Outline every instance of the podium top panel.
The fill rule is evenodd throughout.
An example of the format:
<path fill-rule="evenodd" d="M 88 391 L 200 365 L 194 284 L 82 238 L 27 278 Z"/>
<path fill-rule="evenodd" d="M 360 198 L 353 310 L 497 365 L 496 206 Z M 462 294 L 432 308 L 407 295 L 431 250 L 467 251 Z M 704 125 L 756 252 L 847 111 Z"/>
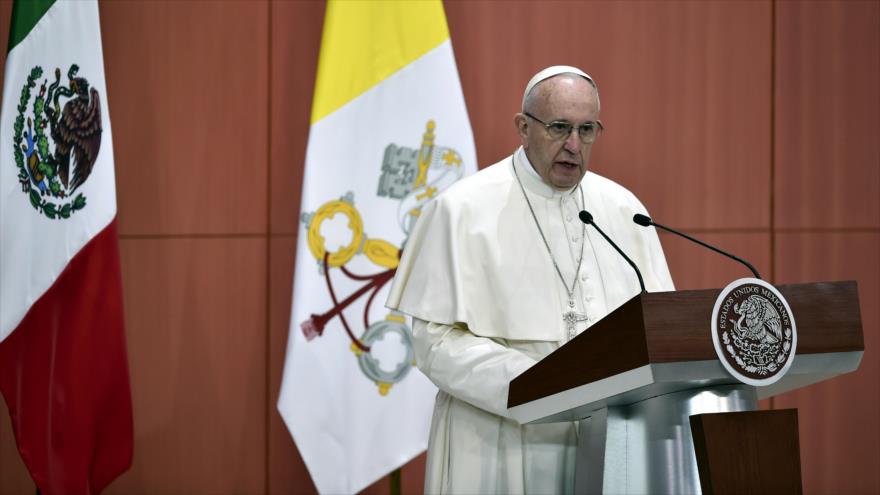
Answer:
<path fill-rule="evenodd" d="M 513 407 L 651 365 L 718 361 L 710 331 L 712 310 L 720 289 L 639 294 L 510 382 L 508 407 Z M 797 356 L 860 352 L 864 347 L 857 286 L 854 281 L 783 285 L 777 287 L 788 302 L 797 324 L 798 339 Z M 700 386 L 702 381 L 695 378 L 693 386 Z"/>

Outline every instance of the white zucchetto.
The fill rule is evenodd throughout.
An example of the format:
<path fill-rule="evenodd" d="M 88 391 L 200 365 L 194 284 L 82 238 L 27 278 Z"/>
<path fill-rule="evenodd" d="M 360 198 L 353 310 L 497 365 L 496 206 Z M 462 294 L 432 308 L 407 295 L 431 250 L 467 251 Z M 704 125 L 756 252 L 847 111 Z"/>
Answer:
<path fill-rule="evenodd" d="M 536 85 L 544 80 L 560 74 L 569 73 L 578 75 L 588 80 L 594 87 L 598 87 L 592 77 L 581 70 L 572 66 L 558 65 L 545 68 L 533 76 L 526 86 L 523 96 L 522 108 L 525 108 L 526 99 L 530 92 Z"/>

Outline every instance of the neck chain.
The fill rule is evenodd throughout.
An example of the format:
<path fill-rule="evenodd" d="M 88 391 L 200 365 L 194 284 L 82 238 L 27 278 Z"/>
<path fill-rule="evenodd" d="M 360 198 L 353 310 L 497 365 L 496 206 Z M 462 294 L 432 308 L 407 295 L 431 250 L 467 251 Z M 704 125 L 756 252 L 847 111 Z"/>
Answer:
<path fill-rule="evenodd" d="M 574 338 L 574 326 L 576 321 L 586 321 L 587 317 L 585 315 L 574 312 L 574 293 L 577 283 L 577 279 L 583 259 L 586 229 L 586 225 L 582 223 L 581 241 L 581 252 L 571 285 L 570 290 L 553 254 L 548 241 L 542 229 L 517 171 L 512 156 L 511 160 L 514 173 L 535 224 L 544 243 L 556 271 L 568 295 L 568 301 L 569 311 L 563 314 L 563 320 L 567 325 L 569 333 L 569 339 Z M 582 205 L 584 205 L 584 197 L 582 188 L 579 182 L 578 187 L 580 193 Z"/>

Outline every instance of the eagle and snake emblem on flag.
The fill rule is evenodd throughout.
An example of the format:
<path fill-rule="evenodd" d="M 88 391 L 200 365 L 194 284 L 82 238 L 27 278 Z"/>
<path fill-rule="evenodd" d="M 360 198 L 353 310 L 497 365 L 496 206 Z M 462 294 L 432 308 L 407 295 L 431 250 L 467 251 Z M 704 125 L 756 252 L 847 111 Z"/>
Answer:
<path fill-rule="evenodd" d="M 14 156 L 22 191 L 28 195 L 31 205 L 40 213 L 51 219 L 66 219 L 86 206 L 86 195 L 73 193 L 89 178 L 101 147 L 102 129 L 99 93 L 85 78 L 78 76 L 79 66 L 72 63 L 67 73 L 67 85 L 62 84 L 60 68 L 55 69 L 53 82 L 47 87 L 48 80 L 43 80 L 36 95 L 32 99 L 32 91 L 43 74 L 42 66 L 32 68 L 22 89 L 13 129 Z"/>
<path fill-rule="evenodd" d="M 434 145 L 436 123 L 432 120 L 428 120 L 420 148 L 411 148 L 389 144 L 385 149 L 377 191 L 377 196 L 398 202 L 397 218 L 369 218 L 373 222 L 396 221 L 405 236 L 400 247 L 386 240 L 368 238 L 364 229 L 365 220 L 355 205 L 353 192 L 349 192 L 339 199 L 326 201 L 315 212 L 303 212 L 301 220 L 307 232 L 309 251 L 316 260 L 319 272 L 324 279 L 333 307 L 320 314 L 314 314 L 300 325 L 308 342 L 322 335 L 328 322 L 337 316 L 351 343 L 351 348 L 364 375 L 375 382 L 381 395 L 385 396 L 393 385 L 404 379 L 414 364 L 411 330 L 403 314 L 391 310 L 383 320 L 370 321 L 369 312 L 376 295 L 394 276 L 406 239 L 419 216 L 424 205 L 439 193 L 465 174 L 461 156 L 455 149 Z M 322 225 L 337 215 L 345 216 L 351 236 L 349 243 L 332 252 L 326 249 Z M 358 338 L 343 312 L 350 304 L 367 296 L 362 321 L 362 329 Z M 349 279 L 362 283 L 361 287 L 341 300 L 334 289 L 331 274 L 337 270 Z M 353 273 L 346 265 L 359 254 L 384 271 L 366 275 Z M 379 346 L 395 346 L 397 360 L 391 367 L 370 351 Z"/>

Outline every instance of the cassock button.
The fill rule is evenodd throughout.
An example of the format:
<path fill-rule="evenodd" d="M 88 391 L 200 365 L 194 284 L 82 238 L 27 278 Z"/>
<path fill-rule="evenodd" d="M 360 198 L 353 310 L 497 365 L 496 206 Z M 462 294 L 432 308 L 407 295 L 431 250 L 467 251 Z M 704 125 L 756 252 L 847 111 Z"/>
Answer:
<path fill-rule="evenodd" d="M 585 281 L 589 278 L 587 274 L 585 273 L 584 272 L 581 276 L 581 280 L 584 281 Z"/>
<path fill-rule="evenodd" d="M 573 219 L 574 218 L 570 215 L 569 214 L 566 218 L 566 221 L 571 222 Z"/>
<path fill-rule="evenodd" d="M 578 237 L 576 236 L 572 236 L 572 238 L 571 238 L 573 243 L 576 243 L 578 241 Z"/>

